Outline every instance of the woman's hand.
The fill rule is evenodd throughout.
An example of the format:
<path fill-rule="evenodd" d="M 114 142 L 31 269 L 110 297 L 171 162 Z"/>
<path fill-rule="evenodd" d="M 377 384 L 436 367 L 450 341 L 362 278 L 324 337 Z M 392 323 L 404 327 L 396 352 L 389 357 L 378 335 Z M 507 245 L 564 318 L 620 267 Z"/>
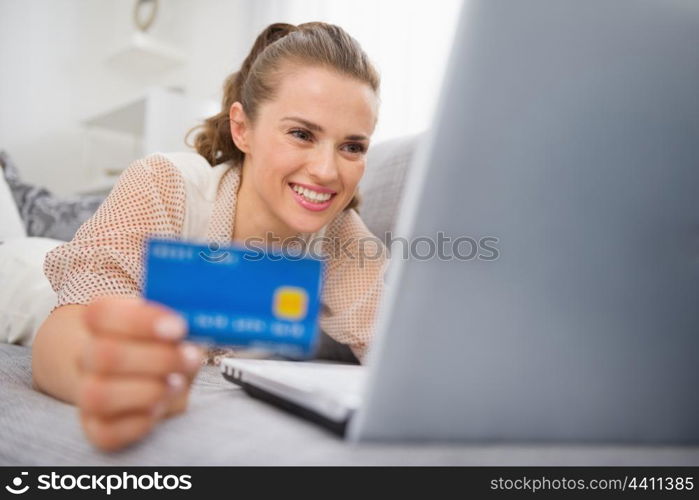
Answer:
<path fill-rule="evenodd" d="M 142 438 L 165 416 L 185 410 L 191 383 L 201 364 L 202 352 L 197 346 L 181 342 L 187 328 L 184 320 L 173 311 L 161 305 L 138 298 L 100 298 L 88 305 L 83 319 L 90 334 L 79 358 L 79 379 L 76 405 L 79 409 L 81 422 L 88 439 L 97 446 L 105 450 L 119 449 Z"/>

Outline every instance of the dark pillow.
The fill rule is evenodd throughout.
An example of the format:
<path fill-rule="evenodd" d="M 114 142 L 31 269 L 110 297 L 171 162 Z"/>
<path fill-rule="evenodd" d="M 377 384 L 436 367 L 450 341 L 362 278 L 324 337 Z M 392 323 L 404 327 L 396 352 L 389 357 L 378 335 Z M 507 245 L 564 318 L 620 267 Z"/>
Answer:
<path fill-rule="evenodd" d="M 71 240 L 81 224 L 93 214 L 102 202 L 106 195 L 79 195 L 68 197 L 61 197 L 51 193 L 48 189 L 30 184 L 22 180 L 16 166 L 8 154 L 4 151 L 0 151 L 0 162 L 3 166 L 3 173 L 10 189 L 27 232 L 27 236 L 38 236 L 67 241 Z"/>

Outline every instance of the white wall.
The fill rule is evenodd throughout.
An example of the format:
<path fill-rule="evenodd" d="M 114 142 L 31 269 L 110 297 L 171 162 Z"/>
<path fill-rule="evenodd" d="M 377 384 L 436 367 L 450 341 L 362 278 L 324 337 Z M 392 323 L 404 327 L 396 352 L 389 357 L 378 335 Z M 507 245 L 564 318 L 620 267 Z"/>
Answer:
<path fill-rule="evenodd" d="M 180 49 L 192 59 L 185 67 L 159 75 L 126 74 L 105 62 L 108 55 L 125 42 L 134 29 L 131 21 L 133 2 L 126 0 L 0 0 L 0 148 L 7 150 L 15 160 L 26 180 L 45 185 L 61 194 L 71 193 L 81 188 L 92 175 L 94 165 L 86 164 L 85 134 L 81 122 L 87 117 L 138 96 L 149 85 L 172 85 L 205 97 L 217 96 L 223 78 L 238 62 L 242 38 L 248 24 L 249 1 L 215 1 L 161 0 L 158 17 L 149 34 Z M 128 149 L 124 149 L 124 138 L 91 135 L 111 163 L 128 162 Z"/>
<path fill-rule="evenodd" d="M 149 34 L 179 49 L 188 57 L 188 64 L 162 74 L 127 74 L 105 63 L 106 57 L 132 34 L 132 0 L 0 0 L 0 146 L 12 155 L 26 178 L 64 194 L 79 190 L 91 176 L 97 160 L 112 164 L 128 163 L 133 150 L 123 146 L 125 141 L 109 137 L 92 137 L 92 148 L 87 148 L 81 120 L 141 94 L 147 86 L 156 84 L 178 87 L 195 97 L 220 99 L 221 86 L 225 76 L 238 68 L 259 31 L 270 22 L 284 21 L 298 23 L 313 20 L 322 20 L 339 24 L 359 40 L 382 74 L 382 108 L 375 140 L 418 131 L 428 126 L 434 106 L 453 31 L 459 0 L 439 0 L 440 8 L 411 0 L 161 0 L 158 17 Z M 94 159 L 95 144 L 102 158 Z"/>
<path fill-rule="evenodd" d="M 29 2 L 3 0 L 0 4 L 0 102 L 0 148 L 6 149 L 15 159 L 28 179 L 39 181 L 50 180 L 53 187 L 64 189 L 71 187 L 61 181 L 76 176 L 81 152 L 79 130 L 75 127 L 77 95 L 74 91 L 76 80 L 73 70 L 80 56 L 80 11 L 78 2 L 65 2 L 39 1 Z M 51 168 L 62 171 L 46 175 Z"/>

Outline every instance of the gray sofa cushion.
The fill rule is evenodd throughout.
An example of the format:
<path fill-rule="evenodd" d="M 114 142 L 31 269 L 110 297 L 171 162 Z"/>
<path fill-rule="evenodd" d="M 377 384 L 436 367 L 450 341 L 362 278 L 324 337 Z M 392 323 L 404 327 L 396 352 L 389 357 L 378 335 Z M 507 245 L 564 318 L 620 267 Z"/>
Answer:
<path fill-rule="evenodd" d="M 370 149 L 367 159 L 367 166 L 359 187 L 361 199 L 361 203 L 359 207 L 360 216 L 370 230 L 386 243 L 386 232 L 393 231 L 399 210 L 407 173 L 416 150 L 425 135 L 421 134 L 406 136 L 393 139 L 380 143 Z"/>

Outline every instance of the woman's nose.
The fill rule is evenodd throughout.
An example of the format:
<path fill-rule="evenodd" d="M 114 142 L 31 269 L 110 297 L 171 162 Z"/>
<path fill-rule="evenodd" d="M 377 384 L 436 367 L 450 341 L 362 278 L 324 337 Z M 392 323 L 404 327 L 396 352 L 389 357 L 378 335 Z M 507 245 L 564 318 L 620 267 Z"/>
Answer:
<path fill-rule="evenodd" d="M 330 148 L 323 148 L 322 150 L 318 150 L 309 161 L 307 168 L 309 175 L 319 184 L 327 185 L 335 181 L 339 177 L 338 167 L 335 156 L 334 149 Z"/>

